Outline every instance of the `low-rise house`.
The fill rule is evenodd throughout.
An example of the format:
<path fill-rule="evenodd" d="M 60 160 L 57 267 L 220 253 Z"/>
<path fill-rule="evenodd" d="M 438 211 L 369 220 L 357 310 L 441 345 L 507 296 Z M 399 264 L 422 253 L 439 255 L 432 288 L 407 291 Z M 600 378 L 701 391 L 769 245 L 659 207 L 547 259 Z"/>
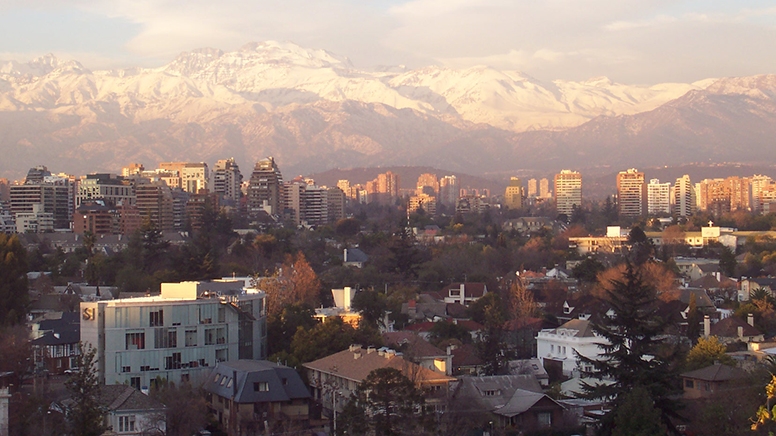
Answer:
<path fill-rule="evenodd" d="M 579 359 L 577 354 L 593 359 L 597 358 L 603 351 L 598 344 L 605 343 L 606 339 L 595 334 L 589 320 L 576 319 L 568 322 L 555 329 L 544 329 L 537 334 L 537 355 L 552 378 L 557 376 L 557 372 L 561 371 L 563 376 L 568 376 L 578 367 Z M 588 370 L 593 368 L 582 368 Z"/>
<path fill-rule="evenodd" d="M 451 408 L 455 411 L 469 416 L 472 421 L 480 420 L 482 425 L 490 421 L 499 428 L 511 428 L 521 431 L 534 431 L 559 426 L 562 422 L 564 407 L 541 392 L 541 388 L 534 375 L 504 375 L 500 376 L 461 377 L 455 392 Z"/>
<path fill-rule="evenodd" d="M 345 248 L 343 252 L 343 266 L 352 266 L 358 268 L 363 268 L 364 264 L 368 261 L 369 257 L 361 250 L 357 248 L 353 248 L 349 249 Z"/>
<path fill-rule="evenodd" d="M 485 283 L 473 282 L 466 282 L 464 283 L 452 283 L 444 287 L 440 292 L 444 301 L 447 303 L 459 303 L 466 306 L 476 301 L 488 293 L 487 287 Z"/>
<path fill-rule="evenodd" d="M 336 306 L 325 308 L 316 308 L 314 317 L 322 322 L 328 318 L 337 317 L 341 318 L 344 322 L 348 323 L 354 327 L 358 327 L 362 316 L 359 312 L 352 310 L 351 305 L 353 299 L 357 291 L 355 288 L 345 287 L 342 289 L 332 289 L 331 292 Z"/>
<path fill-rule="evenodd" d="M 298 373 L 291 368 L 263 360 L 237 360 L 218 363 L 205 383 L 203 387 L 208 394 L 209 407 L 214 411 L 218 419 L 231 434 L 243 434 L 247 431 L 259 432 L 269 430 L 264 428 L 266 422 L 272 429 L 294 424 L 298 427 L 305 427 L 309 422 L 309 402 L 311 395 Z"/>
<path fill-rule="evenodd" d="M 340 411 L 351 395 L 371 372 L 380 368 L 393 368 L 399 370 L 418 387 L 426 391 L 426 403 L 433 408 L 443 409 L 450 384 L 456 379 L 422 367 L 405 359 L 395 351 L 387 348 L 376 349 L 372 347 L 365 349 L 358 345 L 351 345 L 348 349 L 302 365 L 307 371 L 309 383 L 314 400 L 320 403 L 325 413 L 330 414 L 334 410 Z"/>
<path fill-rule="evenodd" d="M 447 375 L 452 375 L 452 355 L 444 351 L 433 345 L 415 333 L 410 331 L 399 331 L 397 332 L 386 332 L 382 334 L 384 342 L 388 346 L 401 352 L 404 357 L 425 368 Z"/>
<path fill-rule="evenodd" d="M 681 374 L 683 385 L 683 398 L 692 399 L 712 396 L 716 393 L 727 390 L 734 389 L 738 387 L 737 381 L 746 377 L 746 372 L 738 368 L 726 365 L 717 364 Z"/>
<path fill-rule="evenodd" d="M 738 295 L 738 301 L 749 301 L 752 292 L 761 289 L 765 291 L 772 296 L 776 295 L 773 290 L 776 289 L 776 278 L 750 278 L 740 280 L 740 287 Z"/>
<path fill-rule="evenodd" d="M 128 385 L 103 385 L 98 395 L 98 402 L 107 412 L 105 420 L 110 430 L 108 434 L 133 435 L 164 435 L 166 431 L 165 406 L 153 398 Z"/>
<path fill-rule="evenodd" d="M 764 334 L 754 327 L 754 322 L 752 314 L 748 316 L 749 322 L 745 322 L 737 317 L 729 317 L 721 320 L 710 327 L 709 335 L 717 336 L 721 343 L 748 342 L 760 342 L 764 341 Z"/>
<path fill-rule="evenodd" d="M 32 333 L 34 338 L 31 342 L 33 353 L 33 360 L 36 370 L 46 370 L 52 374 L 62 374 L 67 370 L 75 367 L 77 358 L 80 354 L 80 314 L 76 312 L 59 312 L 59 316 L 41 320 L 33 325 Z"/>

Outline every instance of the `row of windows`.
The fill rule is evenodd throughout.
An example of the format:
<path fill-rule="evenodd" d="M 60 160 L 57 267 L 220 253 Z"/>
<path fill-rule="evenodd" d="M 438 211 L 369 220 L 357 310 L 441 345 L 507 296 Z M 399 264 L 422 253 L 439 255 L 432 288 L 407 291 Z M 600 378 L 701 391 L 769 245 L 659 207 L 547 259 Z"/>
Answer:
<path fill-rule="evenodd" d="M 175 328 L 156 328 L 154 331 L 154 348 L 158 349 L 178 347 L 178 330 Z M 222 327 L 213 327 L 204 329 L 204 345 L 220 345 L 228 343 L 228 329 L 223 325 Z M 145 331 L 136 331 L 125 333 L 125 350 L 139 350 L 146 349 L 145 336 Z M 196 329 L 186 329 L 184 332 L 184 347 L 193 347 L 198 345 L 198 333 Z"/>

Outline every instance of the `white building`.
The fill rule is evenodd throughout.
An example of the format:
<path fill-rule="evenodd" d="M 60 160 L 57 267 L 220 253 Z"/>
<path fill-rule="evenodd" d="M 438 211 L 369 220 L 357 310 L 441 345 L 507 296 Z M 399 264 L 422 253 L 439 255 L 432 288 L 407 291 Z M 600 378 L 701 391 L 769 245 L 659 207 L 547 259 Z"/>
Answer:
<path fill-rule="evenodd" d="M 662 184 L 658 179 L 651 179 L 649 184 L 647 186 L 647 206 L 649 215 L 671 214 L 670 201 L 671 184 L 667 182 Z"/>
<path fill-rule="evenodd" d="M 54 214 L 45 212 L 44 213 L 42 204 L 33 204 L 32 207 L 33 208 L 32 212 L 20 212 L 16 214 L 15 224 L 17 233 L 37 233 L 52 232 L 54 229 Z"/>
<path fill-rule="evenodd" d="M 542 329 L 537 336 L 537 355 L 545 368 L 553 364 L 562 366 L 563 375 L 570 376 L 572 372 L 578 368 L 579 359 L 575 351 L 584 357 L 596 359 L 603 350 L 597 344 L 607 340 L 594 334 L 590 321 L 581 319 L 573 319 L 555 329 Z M 593 368 L 583 368 L 589 370 Z"/>
<path fill-rule="evenodd" d="M 246 288 L 243 280 L 221 280 L 209 282 L 162 283 L 160 296 L 156 296 L 81 303 L 81 341 L 97 349 L 99 379 L 106 384 L 129 384 L 139 389 L 150 386 L 158 378 L 177 383 L 188 380 L 194 381 L 209 374 L 216 362 L 241 359 L 266 359 L 266 335 L 265 292 Z"/>

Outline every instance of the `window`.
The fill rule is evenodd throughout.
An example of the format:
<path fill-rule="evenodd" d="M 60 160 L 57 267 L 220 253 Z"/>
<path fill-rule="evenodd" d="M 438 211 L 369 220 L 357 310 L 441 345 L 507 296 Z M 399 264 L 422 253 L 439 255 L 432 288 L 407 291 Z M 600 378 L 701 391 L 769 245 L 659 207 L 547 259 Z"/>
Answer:
<path fill-rule="evenodd" d="M 145 348 L 145 337 L 144 332 L 128 332 L 125 337 L 126 339 L 126 350 L 137 350 Z"/>
<path fill-rule="evenodd" d="M 165 369 L 181 369 L 181 353 L 174 353 L 170 356 L 165 356 Z"/>
<path fill-rule="evenodd" d="M 688 388 L 694 388 L 694 384 L 693 380 L 687 379 L 685 381 L 685 387 Z"/>
<path fill-rule="evenodd" d="M 154 348 L 177 348 L 177 332 L 175 328 L 158 328 L 154 330 Z"/>
<path fill-rule="evenodd" d="M 268 382 L 254 382 L 253 384 L 255 393 L 256 392 L 265 392 L 269 391 L 269 389 Z"/>
<path fill-rule="evenodd" d="M 187 329 L 185 332 L 185 346 L 188 347 L 197 346 L 197 330 L 195 329 Z"/>
<path fill-rule="evenodd" d="M 216 350 L 216 361 L 219 362 L 227 361 L 228 359 L 228 349 L 218 349 L 220 350 Z"/>
<path fill-rule="evenodd" d="M 551 413 L 537 413 L 537 420 L 539 424 L 540 427 L 548 427 L 552 425 L 552 417 Z"/>
<path fill-rule="evenodd" d="M 120 371 L 125 372 L 131 372 L 131 367 L 129 366 L 122 366 L 122 370 Z"/>
<path fill-rule="evenodd" d="M 215 343 L 215 328 L 207 328 L 209 329 L 205 329 L 205 345 L 214 345 Z"/>
<path fill-rule="evenodd" d="M 130 385 L 136 389 L 140 390 L 141 388 L 140 381 L 140 377 L 131 377 L 130 380 Z"/>
<path fill-rule="evenodd" d="M 135 415 L 129 415 L 127 416 L 119 416 L 119 430 L 118 428 L 119 433 L 126 432 L 135 432 Z"/>
<path fill-rule="evenodd" d="M 150 312 L 150 320 L 149 325 L 152 327 L 158 326 L 162 326 L 164 325 L 163 314 L 163 310 L 159 309 L 161 310 L 157 311 Z"/>

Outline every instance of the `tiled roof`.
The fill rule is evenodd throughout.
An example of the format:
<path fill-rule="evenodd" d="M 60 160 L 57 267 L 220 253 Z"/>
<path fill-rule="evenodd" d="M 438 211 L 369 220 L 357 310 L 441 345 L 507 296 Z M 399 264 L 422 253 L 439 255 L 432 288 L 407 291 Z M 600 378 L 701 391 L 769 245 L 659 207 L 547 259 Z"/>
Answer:
<path fill-rule="evenodd" d="M 121 384 L 123 385 L 105 385 L 101 387 L 98 396 L 98 403 L 112 411 L 145 411 L 162 410 L 166 407 L 154 398 L 144 394 L 133 387 Z"/>
<path fill-rule="evenodd" d="M 743 327 L 743 336 L 757 336 L 763 334 L 759 330 L 740 319 L 736 317 L 728 317 L 718 322 L 711 326 L 711 335 L 726 338 L 738 338 L 738 327 Z"/>
<path fill-rule="evenodd" d="M 573 319 L 560 326 L 556 331 L 560 329 L 577 330 L 578 332 L 574 337 L 593 337 L 595 336 L 593 332 L 592 323 L 587 320 L 577 319 Z"/>
<path fill-rule="evenodd" d="M 746 372 L 738 368 L 726 365 L 716 364 L 707 367 L 681 374 L 682 377 L 696 379 L 706 381 L 724 381 L 746 377 Z"/>
<path fill-rule="evenodd" d="M 219 362 L 208 377 L 203 387 L 207 391 L 228 398 L 233 396 L 238 403 L 256 403 L 283 402 L 298 399 L 310 398 L 310 394 L 300 376 L 294 369 L 271 362 L 262 360 L 236 360 L 238 361 Z M 258 383 L 266 383 L 267 390 L 258 390 Z"/>
<path fill-rule="evenodd" d="M 495 414 L 508 417 L 512 417 L 518 415 L 527 411 L 545 397 L 556 403 L 562 408 L 564 407 L 542 393 L 533 392 L 521 389 L 517 389 L 507 403 L 503 406 L 493 411 Z"/>
<path fill-rule="evenodd" d="M 542 391 L 541 387 L 535 376 L 531 375 L 498 375 L 500 376 L 460 377 L 460 385 L 455 396 L 469 401 L 483 412 L 491 412 L 503 407 L 507 404 L 518 389 L 521 389 L 527 392 L 534 392 L 538 393 Z"/>
<path fill-rule="evenodd" d="M 334 375 L 361 383 L 373 370 L 380 368 L 393 368 L 400 371 L 409 378 L 421 383 L 436 383 L 449 382 L 455 379 L 416 365 L 393 353 L 388 353 L 381 351 L 353 346 L 351 348 L 302 365 L 306 368 Z"/>
<path fill-rule="evenodd" d="M 461 367 L 482 365 L 484 362 L 479 356 L 476 347 L 471 344 L 464 344 L 452 350 L 453 359 L 451 364 L 455 367 Z"/>
<path fill-rule="evenodd" d="M 382 334 L 384 340 L 387 345 L 396 348 L 406 346 L 405 350 L 405 354 L 414 358 L 446 356 L 446 352 L 433 345 L 413 332 L 409 331 L 400 331 L 398 332 L 387 332 Z"/>

